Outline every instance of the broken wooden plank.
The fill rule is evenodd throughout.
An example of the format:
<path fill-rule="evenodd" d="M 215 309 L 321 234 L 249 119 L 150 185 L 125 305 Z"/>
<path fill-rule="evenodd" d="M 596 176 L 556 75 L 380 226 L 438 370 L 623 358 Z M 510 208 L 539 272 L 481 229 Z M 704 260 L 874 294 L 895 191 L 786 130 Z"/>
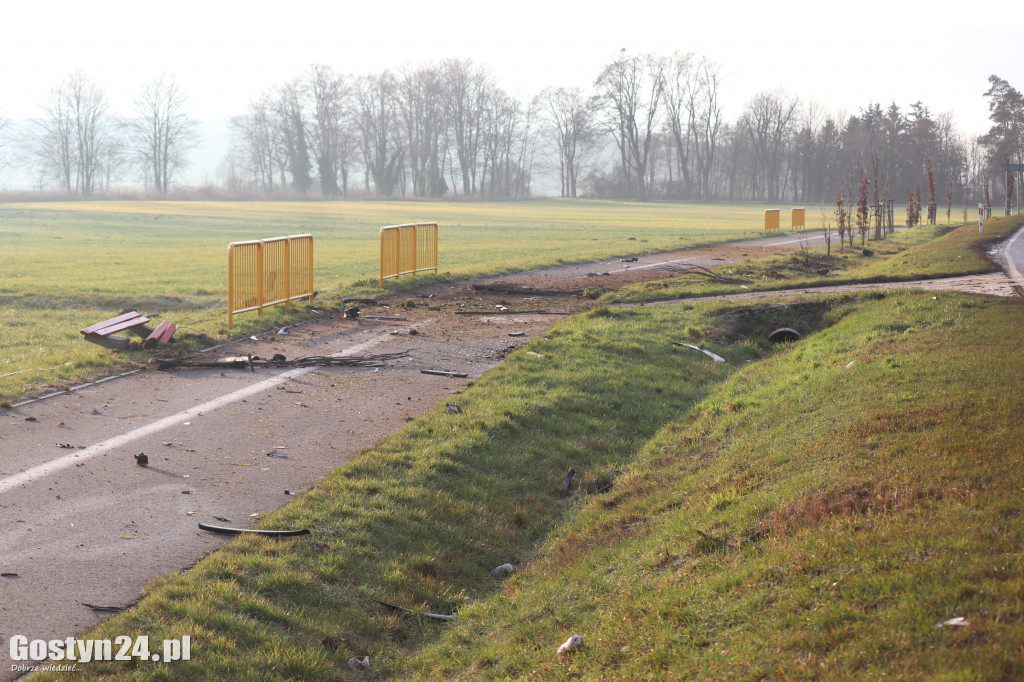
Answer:
<path fill-rule="evenodd" d="M 468 373 L 439 370 L 420 370 L 423 374 L 443 376 L 451 378 L 468 378 Z"/>

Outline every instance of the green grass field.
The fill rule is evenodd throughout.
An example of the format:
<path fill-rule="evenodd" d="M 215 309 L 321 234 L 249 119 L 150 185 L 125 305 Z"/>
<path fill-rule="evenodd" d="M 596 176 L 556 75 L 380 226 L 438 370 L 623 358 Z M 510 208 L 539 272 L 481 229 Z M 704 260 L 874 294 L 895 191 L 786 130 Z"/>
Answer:
<path fill-rule="evenodd" d="M 542 200 L 510 203 L 337 202 L 109 202 L 0 204 L 0 240 L 5 246 L 0 275 L 0 400 L 11 401 L 22 395 L 76 383 L 124 365 L 131 360 L 83 342 L 78 330 L 128 309 L 183 325 L 179 337 L 198 332 L 217 339 L 226 336 L 226 255 L 229 242 L 305 233 L 315 235 L 315 286 L 327 299 L 342 290 L 375 288 L 379 265 L 379 228 L 385 225 L 421 221 L 440 223 L 439 270 L 456 277 L 505 272 L 540 266 L 710 243 L 759 234 L 763 226 L 763 207 Z M 261 322 L 254 313 L 236 317 L 236 333 L 245 335 Z M 263 325 L 281 324 L 295 318 L 278 306 L 265 315 Z M 408 286 L 412 278 L 387 283 L 390 290 Z"/>
<path fill-rule="evenodd" d="M 322 480 L 316 489 L 259 521 L 262 528 L 311 528 L 312 536 L 284 541 L 247 536 L 233 541 L 186 573 L 158 579 L 138 607 L 105 622 L 84 637 L 149 634 L 150 641 L 192 635 L 192 662 L 80 664 L 78 676 L 129 679 L 523 679 L 1020 679 L 1024 641 L 1024 504 L 1019 430 L 1023 408 L 1012 396 L 1024 377 L 1024 358 L 1016 349 L 1024 329 L 1020 302 L 948 293 L 872 293 L 744 304 L 701 302 L 622 310 L 600 308 L 568 320 L 515 354 L 458 397 L 464 414 L 450 415 L 441 405 Z M 770 345 L 764 333 L 786 323 L 806 334 L 796 344 Z M 376 599 L 417 611 L 459 614 L 454 622 L 441 623 L 384 607 Z M 583 649 L 561 660 L 554 650 L 573 633 L 583 635 Z M 671 342 L 697 342 L 726 358 L 724 364 Z M 509 561 L 519 569 L 506 583 L 492 578 L 488 570 Z M 367 654 L 371 670 L 351 674 L 345 661 Z M 573 490 L 565 492 L 559 482 L 570 465 L 579 472 Z M 955 617 L 968 625 L 936 627 Z"/>

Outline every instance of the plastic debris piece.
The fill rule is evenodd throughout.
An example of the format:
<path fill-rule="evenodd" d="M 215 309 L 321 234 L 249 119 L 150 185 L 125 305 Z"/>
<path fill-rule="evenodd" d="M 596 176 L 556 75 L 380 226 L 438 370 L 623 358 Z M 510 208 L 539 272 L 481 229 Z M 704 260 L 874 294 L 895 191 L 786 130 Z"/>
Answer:
<path fill-rule="evenodd" d="M 849 369 L 855 364 L 856 360 L 852 360 L 846 365 L 846 369 Z"/>
<path fill-rule="evenodd" d="M 720 362 L 724 363 L 725 359 L 710 351 L 691 344 L 680 342 L 673 342 L 673 344 L 687 347 L 698 351 L 712 358 L 716 362 Z"/>
<path fill-rule="evenodd" d="M 561 487 L 565 490 L 568 491 L 572 485 L 573 479 L 576 473 L 575 468 L 570 468 L 561 483 Z"/>
<path fill-rule="evenodd" d="M 461 414 L 462 410 L 457 404 L 453 403 L 446 403 L 445 407 L 447 412 L 451 414 Z"/>
<path fill-rule="evenodd" d="M 578 635 L 572 635 L 558 648 L 557 655 L 560 659 L 571 652 L 580 648 L 583 643 L 582 637 Z"/>
<path fill-rule="evenodd" d="M 495 568 L 490 571 L 491 576 L 497 579 L 508 577 L 514 573 L 515 569 L 511 563 L 505 563 Z"/>
<path fill-rule="evenodd" d="M 958 616 L 939 623 L 935 626 L 936 628 L 946 626 L 957 626 L 961 627 L 968 626 L 969 624 L 965 617 Z"/>
<path fill-rule="evenodd" d="M 287 530 L 272 530 L 232 528 L 216 526 L 200 522 L 198 525 L 200 529 L 216 533 L 229 535 L 248 534 L 253 534 L 274 537 L 284 537 L 306 535 L 310 534 L 309 529 Z"/>
<path fill-rule="evenodd" d="M 276 449 L 266 453 L 266 456 L 277 458 L 288 458 L 287 454 Z"/>
<path fill-rule="evenodd" d="M 348 660 L 348 667 L 354 671 L 360 672 L 369 667 L 370 660 L 369 656 L 365 656 L 361 659 L 353 657 Z"/>
<path fill-rule="evenodd" d="M 148 456 L 144 453 L 140 453 L 134 456 L 138 466 L 143 467 L 148 466 Z"/>

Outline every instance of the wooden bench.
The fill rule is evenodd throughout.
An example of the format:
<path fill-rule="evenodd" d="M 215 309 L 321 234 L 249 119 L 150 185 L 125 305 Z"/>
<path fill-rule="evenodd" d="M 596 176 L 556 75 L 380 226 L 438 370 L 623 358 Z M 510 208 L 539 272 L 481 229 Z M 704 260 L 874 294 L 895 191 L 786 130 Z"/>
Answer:
<path fill-rule="evenodd" d="M 132 311 L 80 330 L 86 340 L 101 346 L 117 350 L 126 350 L 131 342 L 128 338 L 114 335 L 120 332 L 126 331 L 143 339 L 143 347 L 151 348 L 160 343 L 168 343 L 178 327 L 174 322 L 164 321 L 155 330 L 147 325 L 150 319 L 137 312 Z"/>

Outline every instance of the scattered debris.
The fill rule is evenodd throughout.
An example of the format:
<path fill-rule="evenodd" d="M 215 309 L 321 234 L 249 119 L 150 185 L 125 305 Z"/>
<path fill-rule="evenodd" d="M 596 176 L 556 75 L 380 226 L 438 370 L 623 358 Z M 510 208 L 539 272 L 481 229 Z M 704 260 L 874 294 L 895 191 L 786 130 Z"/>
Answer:
<path fill-rule="evenodd" d="M 360 311 L 359 306 L 350 306 L 345 308 L 343 312 L 342 319 L 358 319 Z"/>
<path fill-rule="evenodd" d="M 362 356 L 309 356 L 288 360 L 282 355 L 275 355 L 271 360 L 262 360 L 257 356 L 235 357 L 214 361 L 207 361 L 184 358 L 156 360 L 157 369 L 164 370 L 175 368 L 223 368 L 241 369 L 299 367 L 352 366 L 370 367 L 383 365 L 389 361 L 409 356 L 406 351 Z"/>
<path fill-rule="evenodd" d="M 408 334 L 411 336 L 416 336 L 420 334 L 420 333 L 417 329 L 413 328 L 409 330 Z"/>
<path fill-rule="evenodd" d="M 29 422 L 36 422 L 38 421 L 37 418 L 33 417 L 26 417 L 24 421 Z"/>
<path fill-rule="evenodd" d="M 969 624 L 965 617 L 958 616 L 939 623 L 935 627 L 937 628 L 945 626 L 957 626 L 961 627 L 968 626 Z"/>
<path fill-rule="evenodd" d="M 557 649 L 557 656 L 561 658 L 573 651 L 579 649 L 583 643 L 582 637 L 578 635 L 572 635 Z"/>
<path fill-rule="evenodd" d="M 501 565 L 500 565 L 490 571 L 490 575 L 496 579 L 506 578 L 514 573 L 515 569 L 511 563 L 506 563 Z"/>
<path fill-rule="evenodd" d="M 63 449 L 81 449 L 71 444 L 65 443 L 56 443 L 56 447 Z"/>
<path fill-rule="evenodd" d="M 289 455 L 277 449 L 272 450 L 272 451 L 265 453 L 267 457 L 282 458 L 287 459 Z"/>
<path fill-rule="evenodd" d="M 633 256 L 635 257 L 627 258 L 622 258 L 618 260 L 621 262 L 627 263 L 634 262 L 638 262 L 638 257 Z"/>
<path fill-rule="evenodd" d="M 289 490 L 285 489 L 287 490 L 284 490 L 284 494 L 290 496 L 294 496 L 295 493 L 293 493 Z"/>
<path fill-rule="evenodd" d="M 479 292 L 505 294 L 516 294 L 536 296 L 554 296 L 579 295 L 583 293 L 583 290 L 568 290 L 546 289 L 519 287 L 497 284 L 489 285 L 473 284 L 473 290 Z"/>
<path fill-rule="evenodd" d="M 468 378 L 468 373 L 454 371 L 436 370 L 420 370 L 421 373 L 430 375 L 445 376 L 451 378 Z"/>
<path fill-rule="evenodd" d="M 278 330 L 277 334 L 280 335 L 286 335 L 290 334 L 287 327 L 282 327 L 282 328 Z"/>
<path fill-rule="evenodd" d="M 1 574 L 0 572 L 0 577 L 2 577 L 9 578 L 20 577 L 18 573 L 12 572 L 2 572 Z"/>
<path fill-rule="evenodd" d="M 406 317 L 398 316 L 376 315 L 364 315 L 363 317 L 366 319 L 384 320 L 395 321 L 405 321 L 408 319 Z"/>
<path fill-rule="evenodd" d="M 522 337 L 526 335 L 526 332 L 525 332 L 519 331 L 521 332 L 510 332 L 507 336 L 514 337 Z"/>
<path fill-rule="evenodd" d="M 506 310 L 504 314 L 511 315 L 570 315 L 573 313 L 567 312 L 556 312 L 544 310 Z M 489 316 L 494 314 L 489 311 L 467 311 L 461 310 L 453 312 L 456 315 L 466 315 Z"/>
<path fill-rule="evenodd" d="M 445 405 L 447 413 L 452 414 L 461 414 L 462 410 L 457 404 L 451 403 L 447 403 Z"/>
<path fill-rule="evenodd" d="M 532 351 L 528 351 L 527 350 L 526 355 L 532 357 L 543 358 L 544 356 L 545 355 Z"/>
<path fill-rule="evenodd" d="M 718 283 L 733 284 L 748 284 L 749 280 L 733 277 L 727 277 L 713 272 L 709 269 L 700 265 L 684 263 L 680 265 L 670 264 L 666 264 L 659 267 L 659 269 L 677 274 L 681 276 L 695 276 L 704 278 Z"/>
<path fill-rule="evenodd" d="M 452 620 L 457 617 L 453 614 L 438 614 L 434 613 L 417 611 L 376 599 L 371 599 L 376 603 L 391 609 L 429 618 L 437 620 Z"/>
<path fill-rule="evenodd" d="M 724 358 L 710 351 L 688 343 L 673 341 L 673 345 L 684 346 L 696 350 L 712 358 L 716 362 L 725 362 Z"/>
<path fill-rule="evenodd" d="M 288 530 L 277 530 L 247 529 L 223 527 L 199 522 L 198 527 L 202 530 L 227 535 L 250 534 L 262 535 L 272 537 L 285 537 L 307 535 L 311 533 L 308 529 Z"/>
<path fill-rule="evenodd" d="M 771 343 L 789 342 L 793 342 L 802 338 L 802 334 L 791 328 L 785 327 L 774 330 L 770 333 L 767 338 Z"/>
<path fill-rule="evenodd" d="M 173 443 L 169 441 L 163 441 L 162 443 L 164 447 L 169 447 L 173 446 Z"/>
<path fill-rule="evenodd" d="M 852 360 L 845 366 L 846 369 L 850 369 L 856 362 L 856 359 Z"/>
<path fill-rule="evenodd" d="M 364 656 L 363 659 L 358 659 L 353 657 L 348 660 L 348 667 L 354 671 L 360 672 L 369 667 L 370 660 L 368 656 Z"/>
<path fill-rule="evenodd" d="M 143 467 L 148 466 L 148 456 L 144 453 L 140 453 L 133 456 L 136 461 L 138 466 Z"/>
<path fill-rule="evenodd" d="M 108 606 L 101 606 L 83 602 L 75 602 L 96 612 L 109 613 L 120 613 L 125 611 L 126 607 Z"/>
<path fill-rule="evenodd" d="M 570 468 L 566 475 L 563 479 L 561 483 L 562 489 L 568 491 L 572 485 L 573 479 L 576 473 L 575 468 Z"/>

